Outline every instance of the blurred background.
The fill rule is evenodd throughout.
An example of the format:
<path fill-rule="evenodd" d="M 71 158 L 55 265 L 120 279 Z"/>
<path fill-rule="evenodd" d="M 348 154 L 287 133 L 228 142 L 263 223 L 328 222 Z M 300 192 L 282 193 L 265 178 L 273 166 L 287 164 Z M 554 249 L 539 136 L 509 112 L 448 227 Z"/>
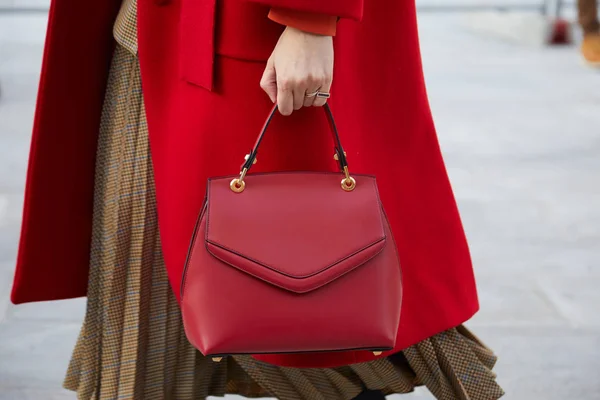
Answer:
<path fill-rule="evenodd" d="M 583 36 L 577 22 L 576 4 L 537 0 L 417 0 L 426 81 L 440 140 L 472 250 L 482 306 L 481 312 L 468 324 L 500 357 L 496 370 L 509 400 L 600 400 L 600 69 L 584 64 L 579 47 Z M 61 389 L 62 378 L 84 314 L 84 299 L 11 307 L 8 299 L 16 256 L 26 167 L 49 0 L 0 0 L 0 400 L 44 399 L 53 400 L 76 399 L 73 394 Z M 408 396 L 393 396 L 394 400 L 433 397 L 422 389 Z"/>

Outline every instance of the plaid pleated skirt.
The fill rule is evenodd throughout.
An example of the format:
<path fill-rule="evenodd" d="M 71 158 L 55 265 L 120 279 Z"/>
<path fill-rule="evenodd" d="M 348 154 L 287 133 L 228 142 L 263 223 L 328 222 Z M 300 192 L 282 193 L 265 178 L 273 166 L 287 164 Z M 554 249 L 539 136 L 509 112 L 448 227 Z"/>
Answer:
<path fill-rule="evenodd" d="M 248 356 L 229 357 L 221 363 L 215 363 L 194 349 L 186 339 L 179 307 L 168 281 L 159 238 L 154 184 L 135 35 L 136 0 L 125 0 L 115 27 L 115 37 L 118 43 L 111 68 L 101 123 L 96 165 L 94 214 L 87 310 L 84 323 L 69 366 L 64 386 L 76 392 L 79 399 L 194 400 L 230 393 L 252 398 L 271 397 L 286 400 L 350 400 L 366 389 L 381 390 L 384 394 L 409 393 L 417 386 L 425 385 L 436 398 L 446 400 L 495 400 L 503 395 L 492 370 L 497 357 L 463 326 L 441 333 L 386 359 L 331 369 L 298 369 L 275 366 L 259 362 Z"/>

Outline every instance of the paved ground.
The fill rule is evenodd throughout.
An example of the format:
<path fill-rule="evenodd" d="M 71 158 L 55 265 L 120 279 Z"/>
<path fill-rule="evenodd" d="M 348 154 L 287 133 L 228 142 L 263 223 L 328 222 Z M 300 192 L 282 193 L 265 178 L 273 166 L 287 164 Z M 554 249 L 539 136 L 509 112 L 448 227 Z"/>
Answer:
<path fill-rule="evenodd" d="M 462 15 L 423 14 L 420 25 L 428 87 L 442 145 L 471 245 L 478 278 L 483 311 L 468 325 L 501 355 L 497 371 L 510 400 L 600 400 L 600 244 L 600 72 L 582 67 L 574 48 L 539 48 L 498 40 L 466 29 Z M 60 389 L 61 379 L 83 315 L 83 300 L 11 307 L 7 300 L 16 249 L 26 161 L 45 21 L 45 15 L 0 15 L 0 281 L 0 400 L 53 399 L 74 399 L 73 395 Z M 425 391 L 402 398 L 432 398 Z"/>

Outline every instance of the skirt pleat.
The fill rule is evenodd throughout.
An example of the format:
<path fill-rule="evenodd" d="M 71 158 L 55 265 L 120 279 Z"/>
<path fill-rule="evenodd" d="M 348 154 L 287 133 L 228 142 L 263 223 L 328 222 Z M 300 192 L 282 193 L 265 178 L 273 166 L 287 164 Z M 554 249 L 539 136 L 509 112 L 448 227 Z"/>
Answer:
<path fill-rule="evenodd" d="M 232 393 L 250 397 L 273 397 L 285 400 L 350 400 L 366 388 L 381 391 L 386 394 L 412 392 L 416 386 L 425 385 L 437 399 L 495 400 L 503 395 L 492 370 L 497 357 L 463 326 L 443 332 L 388 358 L 332 369 L 300 369 L 280 367 L 259 362 L 249 356 L 232 356 L 217 364 L 195 350 L 185 337 L 179 307 L 169 284 L 161 251 L 153 176 L 138 59 L 131 49 L 118 45 L 113 58 L 101 123 L 96 168 L 94 212 L 87 308 L 85 320 L 70 363 L 64 385 L 77 393 L 78 399 L 193 400 Z"/>

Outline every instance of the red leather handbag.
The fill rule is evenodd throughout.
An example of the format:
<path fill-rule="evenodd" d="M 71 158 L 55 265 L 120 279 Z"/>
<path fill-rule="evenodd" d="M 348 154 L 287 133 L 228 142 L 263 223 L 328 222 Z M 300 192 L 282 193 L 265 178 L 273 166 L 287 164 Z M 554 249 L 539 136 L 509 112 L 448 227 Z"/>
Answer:
<path fill-rule="evenodd" d="M 331 126 L 336 154 L 343 174 L 328 172 L 283 172 L 246 175 L 255 162 L 261 141 L 276 111 L 275 107 L 266 122 L 251 153 L 247 156 L 239 177 L 209 178 L 206 198 L 195 229 L 182 280 L 181 303 L 185 331 L 190 342 L 204 354 L 219 362 L 224 355 L 241 354 L 319 352 L 361 350 L 377 352 L 394 349 L 399 322 L 402 296 L 401 272 L 397 251 L 386 216 L 379 198 L 375 177 L 366 175 L 350 175 L 346 158 L 330 109 L 325 108 Z"/>

